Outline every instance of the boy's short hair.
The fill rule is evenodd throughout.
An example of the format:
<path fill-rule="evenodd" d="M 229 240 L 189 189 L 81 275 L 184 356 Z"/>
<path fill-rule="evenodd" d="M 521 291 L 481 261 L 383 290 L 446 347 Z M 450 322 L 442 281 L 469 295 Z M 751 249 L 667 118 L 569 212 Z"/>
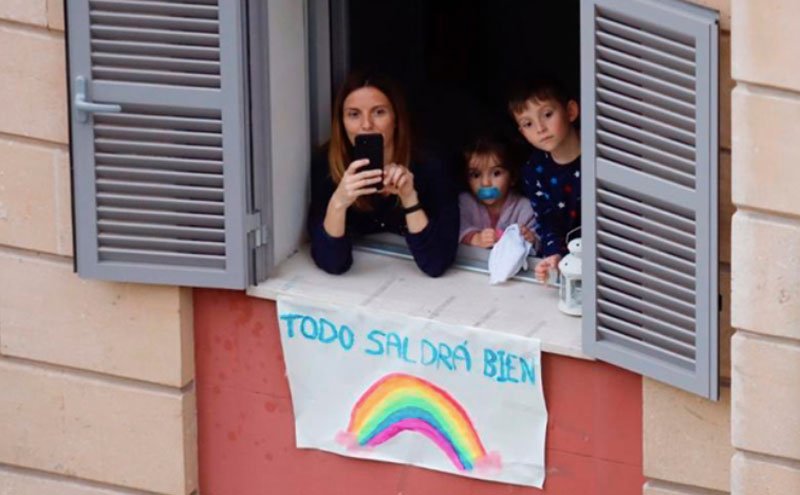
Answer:
<path fill-rule="evenodd" d="M 463 148 L 463 155 L 467 172 L 468 175 L 469 163 L 473 156 L 483 157 L 494 156 L 499 160 L 499 166 L 509 171 L 513 182 L 517 181 L 519 174 L 519 168 L 515 159 L 516 156 L 512 148 L 501 140 L 490 135 L 482 135 Z"/>
<path fill-rule="evenodd" d="M 513 86 L 509 94 L 509 98 L 508 109 L 512 116 L 520 113 L 524 111 L 529 100 L 536 100 L 540 101 L 549 100 L 555 100 L 566 108 L 569 102 L 575 100 L 568 93 L 562 84 L 553 78 L 545 77 L 537 77 Z"/>

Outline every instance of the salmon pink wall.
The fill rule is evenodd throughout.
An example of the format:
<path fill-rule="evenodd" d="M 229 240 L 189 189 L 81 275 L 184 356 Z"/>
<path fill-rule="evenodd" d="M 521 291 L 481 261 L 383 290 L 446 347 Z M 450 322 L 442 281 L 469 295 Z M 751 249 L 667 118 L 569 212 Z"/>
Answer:
<path fill-rule="evenodd" d="M 543 355 L 543 383 L 549 415 L 546 452 L 547 478 L 544 490 L 485 482 L 408 466 L 346 458 L 320 451 L 295 449 L 292 407 L 280 343 L 275 302 L 248 297 L 242 292 L 215 290 L 194 290 L 199 445 L 200 491 L 203 495 L 309 494 L 314 495 L 407 495 L 456 494 L 641 495 L 644 478 L 642 474 L 642 398 L 640 377 L 609 365 L 549 354 Z"/>

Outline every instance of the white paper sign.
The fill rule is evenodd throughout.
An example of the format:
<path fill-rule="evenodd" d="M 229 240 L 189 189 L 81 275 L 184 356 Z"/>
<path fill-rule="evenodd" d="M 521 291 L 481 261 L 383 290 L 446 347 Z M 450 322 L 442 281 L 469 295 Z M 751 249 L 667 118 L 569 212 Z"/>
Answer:
<path fill-rule="evenodd" d="M 502 333 L 438 323 L 423 319 L 356 308 L 343 308 L 285 298 L 278 300 L 280 331 L 295 415 L 297 447 L 319 449 L 353 457 L 414 465 L 464 476 L 542 488 L 545 476 L 544 452 L 547 416 L 542 387 L 540 341 Z"/>

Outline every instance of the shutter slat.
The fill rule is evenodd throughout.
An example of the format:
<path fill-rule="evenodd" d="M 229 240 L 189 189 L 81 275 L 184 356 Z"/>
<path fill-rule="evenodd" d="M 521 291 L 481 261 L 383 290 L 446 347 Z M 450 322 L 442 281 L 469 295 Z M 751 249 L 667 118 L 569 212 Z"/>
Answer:
<path fill-rule="evenodd" d="M 695 154 L 694 147 L 681 143 L 615 120 L 604 116 L 598 116 L 597 121 L 603 129 L 628 138 L 640 143 L 645 143 L 661 152 L 676 156 L 683 159 L 683 162 L 694 163 Z"/>
<path fill-rule="evenodd" d="M 185 58 L 122 54 L 103 52 L 96 52 L 92 54 L 92 61 L 100 66 L 133 69 L 159 69 L 172 72 L 180 72 L 217 75 L 220 71 L 219 61 L 190 59 Z"/>
<path fill-rule="evenodd" d="M 177 212 L 195 212 L 224 215 L 224 205 L 218 202 L 172 198 L 166 197 L 150 197 L 130 194 L 98 193 L 97 196 L 99 206 L 107 206 L 129 208 L 156 209 L 162 209 Z"/>
<path fill-rule="evenodd" d="M 190 17 L 201 17 L 211 19 L 217 19 L 218 15 L 218 8 L 214 5 L 201 5 L 185 3 L 163 2 L 148 0 L 92 0 L 91 4 L 94 8 L 112 11 L 152 13 L 167 15 L 176 15 Z"/>
<path fill-rule="evenodd" d="M 104 219 L 147 223 L 145 222 L 151 222 L 167 225 L 224 228 L 224 216 L 219 214 L 214 214 L 158 210 L 139 208 L 135 209 L 120 207 L 99 205 L 97 210 L 99 218 Z"/>
<path fill-rule="evenodd" d="M 182 239 L 194 239 L 224 243 L 225 235 L 224 230 L 211 228 L 197 227 L 189 227 L 177 225 L 163 225 L 155 223 L 132 222 L 104 219 L 98 220 L 98 232 L 103 233 L 130 234 L 142 236 L 147 235 L 153 235 L 161 237 L 177 238 Z"/>
<path fill-rule="evenodd" d="M 663 320 L 638 312 L 616 303 L 605 299 L 599 294 L 597 305 L 604 310 L 601 314 L 605 313 L 625 320 L 635 324 L 641 327 L 645 327 L 677 340 L 688 335 L 693 335 L 684 329 Z"/>
<path fill-rule="evenodd" d="M 684 38 L 684 42 L 657 34 L 648 32 L 640 27 L 635 28 L 625 22 L 625 16 L 618 12 L 613 13 L 619 18 L 613 19 L 607 16 L 601 15 L 596 18 L 597 25 L 602 29 L 611 33 L 617 34 L 632 41 L 635 41 L 644 45 L 658 49 L 689 60 L 695 60 L 696 52 L 691 42 Z"/>
<path fill-rule="evenodd" d="M 598 150 L 600 155 L 618 164 L 630 167 L 648 174 L 663 178 L 689 188 L 694 188 L 695 184 L 693 175 L 681 171 L 666 167 L 654 161 L 642 158 L 633 154 L 601 144 L 598 144 Z"/>
<path fill-rule="evenodd" d="M 119 26 L 147 26 L 150 28 L 191 32 L 195 32 L 218 33 L 219 26 L 217 20 L 187 17 L 179 17 L 171 15 L 159 15 L 113 12 L 98 10 L 91 10 L 90 15 L 91 21 L 97 24 Z"/>
<path fill-rule="evenodd" d="M 694 105 L 669 96 L 628 82 L 622 79 L 605 74 L 598 74 L 597 79 L 601 86 L 657 106 L 665 110 L 673 112 L 691 118 L 695 117 L 695 110 Z"/>
<path fill-rule="evenodd" d="M 95 140 L 95 145 L 98 152 L 130 153 L 135 154 L 162 156 L 178 158 L 198 158 L 210 160 L 222 160 L 222 151 L 219 147 L 215 147 L 144 142 L 125 140 L 99 138 Z"/>
<path fill-rule="evenodd" d="M 677 243 L 671 240 L 633 228 L 620 222 L 601 215 L 598 219 L 598 224 L 603 230 L 620 235 L 639 243 L 659 249 L 672 254 L 689 261 L 693 261 L 695 254 L 694 249 L 688 247 Z"/>
<path fill-rule="evenodd" d="M 107 114 L 99 116 L 94 121 L 99 124 L 120 125 L 126 125 L 130 127 L 144 127 L 158 129 L 172 129 L 188 131 L 200 131 L 220 134 L 221 130 L 221 121 L 217 119 L 193 117 L 184 117 L 140 114 L 134 113 L 122 113 L 118 114 Z"/>
<path fill-rule="evenodd" d="M 98 179 L 111 179 L 141 182 L 156 182 L 172 184 L 179 184 L 221 188 L 223 187 L 223 176 L 215 174 L 203 174 L 187 172 L 166 171 L 164 170 L 140 168 L 132 168 L 98 165 L 96 169 Z"/>
<path fill-rule="evenodd" d="M 177 157 L 155 156 L 137 155 L 122 153 L 108 153 L 98 152 L 96 156 L 98 164 L 107 165 L 117 165 L 131 167 L 154 168 L 168 170 L 185 171 L 203 173 L 222 173 L 223 164 L 221 160 L 206 160 L 192 159 Z"/>
<path fill-rule="evenodd" d="M 194 46 L 202 46 L 219 47 L 219 35 L 212 33 L 197 33 L 144 28 L 140 27 L 127 27 L 103 25 L 96 24 L 91 26 L 91 31 L 94 39 L 100 39 L 171 43 Z"/>
<path fill-rule="evenodd" d="M 162 252 L 151 250 L 129 249 L 110 247 L 98 248 L 98 251 L 100 260 L 106 262 L 118 262 L 142 264 L 150 264 L 215 269 L 225 269 L 226 256 L 218 255 L 192 254 Z"/>
<path fill-rule="evenodd" d="M 628 281 L 642 287 L 650 287 L 661 292 L 662 294 L 670 296 L 693 305 L 695 297 L 693 291 L 671 281 L 661 278 L 649 275 L 640 270 L 632 268 L 608 259 L 599 258 L 597 262 L 599 270 L 606 273 L 618 275 Z"/>
<path fill-rule="evenodd" d="M 623 52 L 637 56 L 654 63 L 688 74 L 695 74 L 695 65 L 692 59 L 678 57 L 666 52 L 652 48 L 640 43 L 632 42 L 623 38 L 607 32 L 597 31 L 597 37 L 599 42 L 610 47 L 615 48 Z"/>
<path fill-rule="evenodd" d="M 614 248 L 608 245 L 600 245 L 598 248 L 598 256 L 632 268 L 644 273 L 652 275 L 674 283 L 686 289 L 695 290 L 695 285 L 694 277 L 689 276 L 666 265 L 651 261 Z"/>
<path fill-rule="evenodd" d="M 96 65 L 91 72 L 96 79 L 115 81 L 144 82 L 162 84 L 166 84 L 209 87 L 219 87 L 221 79 L 219 75 L 209 74 L 200 74 L 154 70 L 130 69 Z"/>
<path fill-rule="evenodd" d="M 654 302 L 650 302 L 645 299 L 632 296 L 617 288 L 609 286 L 600 286 L 597 291 L 604 299 L 623 306 L 630 310 L 662 320 L 672 325 L 681 330 L 674 335 L 675 338 L 690 344 L 694 343 L 694 332 L 686 329 L 693 329 L 695 326 L 694 316 L 688 316 L 664 307 Z"/>
<path fill-rule="evenodd" d="M 110 53 L 141 55 L 148 55 L 156 57 L 174 57 L 198 60 L 219 61 L 219 47 L 184 45 L 179 45 L 167 43 L 133 41 L 102 39 L 94 39 L 91 42 L 92 53 L 99 53 L 105 52 Z"/>
<path fill-rule="evenodd" d="M 113 138 L 125 140 L 142 140 L 144 139 L 169 143 L 179 144 L 195 144 L 203 146 L 208 146 L 221 147 L 222 143 L 222 136 L 218 133 L 212 133 L 192 131 L 162 129 L 130 126 L 122 126 L 103 124 L 94 125 L 96 137 Z"/>
<path fill-rule="evenodd" d="M 694 151 L 695 137 L 693 133 L 672 125 L 631 111 L 623 107 L 612 105 L 600 101 L 596 104 L 600 115 L 608 116 L 625 123 L 651 132 L 656 133 L 691 146 Z"/>
<path fill-rule="evenodd" d="M 658 207 L 627 197 L 621 193 L 608 190 L 601 187 L 597 192 L 599 200 L 605 203 L 629 210 L 642 215 L 646 215 L 674 228 L 681 230 L 689 234 L 696 234 L 695 223 L 692 219 L 690 219 Z"/>
<path fill-rule="evenodd" d="M 612 66 L 620 68 L 622 73 L 628 76 L 634 76 L 636 81 L 660 88 L 669 93 L 674 92 L 693 103 L 695 94 L 690 90 L 695 87 L 696 83 L 693 76 L 635 57 L 609 47 L 598 46 L 597 50 L 599 57 L 597 66 L 604 67 Z M 666 82 L 674 83 L 668 85 Z"/>
<path fill-rule="evenodd" d="M 606 217 L 640 229 L 692 249 L 694 248 L 695 235 L 687 233 L 656 221 L 651 220 L 639 215 L 634 214 L 607 204 L 598 202 L 598 209 L 601 214 Z"/>
<path fill-rule="evenodd" d="M 168 196 L 172 198 L 195 199 L 213 201 L 222 201 L 224 197 L 223 190 L 219 188 L 165 184 L 104 179 L 97 179 L 98 191 L 105 193 L 123 193 L 147 196 Z"/>
<path fill-rule="evenodd" d="M 603 285 L 631 293 L 641 293 L 646 299 L 654 301 L 658 304 L 693 319 L 695 315 L 694 307 L 692 304 L 674 297 L 662 291 L 657 291 L 649 288 L 645 285 L 639 284 L 627 279 L 619 277 L 608 271 L 603 270 L 601 266 L 601 271 L 598 271 L 598 279 L 603 282 Z M 692 300 L 691 293 L 689 299 Z"/>
<path fill-rule="evenodd" d="M 679 171 L 689 174 L 693 174 L 695 169 L 695 162 L 682 157 L 671 154 L 657 148 L 623 136 L 602 130 L 598 130 L 597 133 L 601 143 L 607 144 L 623 151 L 635 154 L 656 162 L 660 162 L 665 166 L 673 167 Z"/>
<path fill-rule="evenodd" d="M 610 249 L 616 248 L 634 256 L 654 262 L 658 262 L 687 276 L 694 276 L 696 269 L 694 264 L 663 251 L 654 249 L 640 242 L 633 241 L 615 233 L 604 229 L 599 229 L 597 235 L 599 240 L 604 242 L 606 246 Z"/>
<path fill-rule="evenodd" d="M 617 331 L 599 325 L 597 331 L 602 336 L 604 341 L 617 345 L 623 348 L 635 348 L 643 354 L 680 368 L 690 371 L 694 369 L 696 362 L 692 359 L 670 351 L 659 346 L 626 335 Z"/>
<path fill-rule="evenodd" d="M 693 119 L 684 115 L 650 104 L 639 99 L 635 99 L 623 94 L 618 93 L 602 87 L 597 87 L 597 94 L 599 99 L 608 103 L 656 119 L 666 124 L 672 125 L 694 134 L 695 130 L 695 123 Z"/>
<path fill-rule="evenodd" d="M 224 256 L 225 252 L 225 247 L 224 242 L 213 242 L 209 241 L 177 239 L 152 236 L 123 235 L 106 233 L 100 233 L 98 236 L 101 248 L 109 247 L 158 250 L 177 252 L 204 254 L 212 254 Z"/>
<path fill-rule="evenodd" d="M 599 323 L 608 329 L 613 329 L 626 335 L 633 338 L 638 338 L 676 353 L 689 359 L 694 359 L 694 347 L 692 342 L 687 343 L 655 331 L 648 330 L 647 328 L 633 324 L 623 319 L 607 314 L 605 314 L 599 317 Z"/>
<path fill-rule="evenodd" d="M 603 60 L 598 60 L 598 67 L 602 68 L 604 76 L 612 76 L 618 80 L 622 80 L 634 84 L 639 87 L 668 98 L 671 98 L 693 107 L 695 104 L 694 94 L 684 88 L 652 76 L 635 71 L 621 65 Z"/>

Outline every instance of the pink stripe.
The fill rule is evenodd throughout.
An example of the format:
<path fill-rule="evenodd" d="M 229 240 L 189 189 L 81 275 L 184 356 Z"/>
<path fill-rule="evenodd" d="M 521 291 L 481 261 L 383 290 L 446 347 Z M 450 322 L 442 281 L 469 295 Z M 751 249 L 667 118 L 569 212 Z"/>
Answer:
<path fill-rule="evenodd" d="M 414 431 L 423 434 L 431 440 L 442 450 L 443 450 L 457 468 L 461 470 L 466 470 L 454 449 L 446 439 L 443 434 L 428 423 L 422 420 L 413 418 L 408 418 L 399 421 L 388 427 L 373 437 L 366 445 L 377 446 L 392 438 L 399 433 L 406 430 Z"/>

